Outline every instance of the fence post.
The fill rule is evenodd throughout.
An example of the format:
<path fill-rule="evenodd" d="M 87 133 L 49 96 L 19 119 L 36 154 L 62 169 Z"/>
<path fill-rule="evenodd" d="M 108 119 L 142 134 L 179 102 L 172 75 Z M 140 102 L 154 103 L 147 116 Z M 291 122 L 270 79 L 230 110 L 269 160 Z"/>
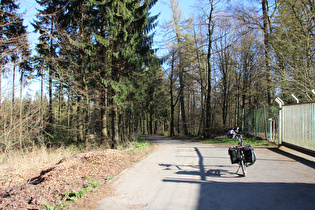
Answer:
<path fill-rule="evenodd" d="M 257 135 L 257 123 L 258 125 L 257 121 L 257 117 L 258 119 L 257 115 L 258 111 L 257 113 L 257 107 L 258 106 L 254 105 L 255 107 L 253 116 L 254 128 L 254 133 L 256 137 Z"/>
<path fill-rule="evenodd" d="M 270 128 L 269 134 L 270 140 L 273 141 L 274 141 L 273 136 L 273 118 L 270 118 L 268 119 L 270 123 L 270 127 L 269 130 Z"/>
<path fill-rule="evenodd" d="M 264 109 L 264 126 L 265 135 L 265 139 L 267 139 L 267 121 L 266 112 L 265 108 L 266 109 L 264 104 L 260 102 L 259 103 L 263 105 Z"/>
<path fill-rule="evenodd" d="M 279 116 L 278 123 L 279 121 L 278 130 L 278 145 L 279 147 L 281 143 L 282 145 L 282 133 L 283 129 L 282 128 L 283 124 L 282 113 L 282 107 L 284 104 L 284 102 L 278 97 L 274 100 L 278 103 L 279 107 Z"/>

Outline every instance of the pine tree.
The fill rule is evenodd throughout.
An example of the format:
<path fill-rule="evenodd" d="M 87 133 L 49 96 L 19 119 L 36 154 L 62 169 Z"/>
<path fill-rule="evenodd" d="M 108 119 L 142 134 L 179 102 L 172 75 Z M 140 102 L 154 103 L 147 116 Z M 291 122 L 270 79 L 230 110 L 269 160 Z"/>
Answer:
<path fill-rule="evenodd" d="M 6 132 L 12 132 L 16 126 L 18 132 L 14 132 L 19 136 L 14 136 L 13 138 L 9 138 L 11 142 L 4 142 L 5 147 L 15 144 L 14 140 L 18 140 L 19 149 L 23 150 L 22 129 L 22 99 L 23 76 L 26 70 L 25 65 L 26 67 L 27 59 L 29 52 L 28 47 L 29 47 L 26 36 L 27 36 L 26 28 L 23 24 L 23 19 L 21 15 L 17 13 L 19 6 L 15 0 L 5 0 L 0 2 L 0 32 L 1 36 L 0 43 L 0 51 L 1 55 L 0 60 L 0 87 L 2 90 L 1 86 L 2 74 L 5 70 L 5 65 L 11 63 L 13 67 L 12 72 L 13 77 L 12 86 L 12 108 L 10 113 L 6 113 L 6 117 L 10 118 L 9 125 L 1 125 L 0 135 L 2 135 Z M 15 114 L 18 109 L 15 105 L 15 80 L 17 68 L 21 72 L 20 85 L 20 96 L 21 100 L 19 116 Z M 1 90 L 0 91 L 0 101 L 2 101 Z"/>
<path fill-rule="evenodd" d="M 21 54 L 28 48 L 28 43 L 26 37 L 27 35 L 26 28 L 23 24 L 23 20 L 21 16 L 17 12 L 19 6 L 15 0 L 5 0 L 0 2 L 0 32 L 1 36 L 0 43 L 0 51 L 1 55 L 0 60 L 0 87 L 1 85 L 1 76 L 4 71 L 4 67 L 10 60 L 13 64 L 13 79 L 15 79 L 15 69 L 18 65 L 19 62 L 22 62 Z M 13 94 L 12 99 L 14 103 L 14 89 L 12 93 Z M 13 80 L 13 90 L 15 83 Z M 0 101 L 1 99 L 1 89 L 0 91 Z"/>
<path fill-rule="evenodd" d="M 77 121 L 77 143 L 87 143 L 88 127 L 90 108 L 89 104 L 91 99 L 91 82 L 93 79 L 93 74 L 91 66 L 94 64 L 93 58 L 91 54 L 91 36 L 89 28 L 90 24 L 88 16 L 89 16 L 89 12 L 86 6 L 87 0 L 76 0 L 69 2 L 63 7 L 58 16 L 58 43 L 61 47 L 59 59 L 58 58 L 59 67 L 57 71 L 60 76 L 60 80 L 66 87 L 67 91 L 74 92 L 77 99 L 77 109 L 76 113 Z"/>
<path fill-rule="evenodd" d="M 99 80 L 101 85 L 99 89 L 102 107 L 102 130 L 103 141 L 106 137 L 106 128 L 107 124 L 106 120 L 107 108 L 110 108 L 111 122 L 111 140 L 110 144 L 112 148 L 117 146 L 120 140 L 119 129 L 119 111 L 120 107 L 126 98 L 126 90 L 129 78 L 144 70 L 144 64 L 152 54 L 151 48 L 152 38 L 147 35 L 154 27 L 154 22 L 157 17 L 149 17 L 149 11 L 156 2 L 156 0 L 139 1 L 129 1 L 114 1 L 100 2 L 96 3 L 92 1 L 88 3 L 91 9 L 92 20 L 96 23 L 93 27 L 93 35 L 95 36 L 96 44 L 95 49 L 99 52 L 100 62 Z"/>
<path fill-rule="evenodd" d="M 35 29 L 35 32 L 40 32 L 39 43 L 36 47 L 37 52 L 40 57 L 39 61 L 42 69 L 46 70 L 48 73 L 48 86 L 49 84 L 48 93 L 49 97 L 48 114 L 48 123 L 46 132 L 50 135 L 54 132 L 52 126 L 54 121 L 53 118 L 53 79 L 56 75 L 57 53 L 59 47 L 56 41 L 56 37 L 57 33 L 56 25 L 58 24 L 58 15 L 64 5 L 58 1 L 50 0 L 37 0 L 38 4 L 44 8 L 36 14 L 37 20 L 32 24 Z M 43 72 L 41 75 L 44 76 Z"/>

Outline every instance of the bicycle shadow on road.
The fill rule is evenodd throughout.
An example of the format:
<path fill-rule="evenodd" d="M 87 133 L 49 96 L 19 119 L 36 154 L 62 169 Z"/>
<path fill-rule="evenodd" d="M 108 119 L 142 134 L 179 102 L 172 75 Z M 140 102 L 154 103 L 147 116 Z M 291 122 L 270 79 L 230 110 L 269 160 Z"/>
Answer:
<path fill-rule="evenodd" d="M 207 176 L 208 177 L 214 177 L 231 178 L 242 177 L 242 175 L 238 174 L 235 173 L 225 169 L 218 169 L 218 167 L 227 167 L 229 166 L 218 165 L 214 168 L 212 169 L 206 170 L 204 164 L 204 159 L 202 155 L 197 147 L 193 147 L 196 152 L 199 158 L 198 165 L 179 165 L 160 163 L 159 166 L 164 167 L 164 170 L 172 170 L 174 169 L 178 171 L 174 174 L 181 175 L 196 176 L 200 177 L 200 180 L 205 181 Z M 183 169 L 186 168 L 190 168 L 186 170 Z M 193 169 L 194 170 L 189 170 L 189 169 Z"/>
<path fill-rule="evenodd" d="M 223 176 L 222 175 L 222 171 L 224 175 L 228 174 L 231 175 L 236 175 L 236 173 L 233 173 L 227 170 L 219 169 L 211 169 L 206 172 L 205 173 L 205 169 L 203 161 L 203 157 L 198 148 L 196 147 L 194 147 L 195 150 L 199 158 L 199 168 L 200 172 L 201 180 L 206 180 L 206 176 L 212 176 L 221 177 L 225 177 L 226 179 L 226 176 Z M 178 174 L 193 174 L 193 172 L 185 172 L 181 171 L 183 172 L 178 172 Z M 231 177 L 232 176 L 227 176 L 229 177 Z M 235 178 L 235 177 L 236 176 L 232 177 Z"/>

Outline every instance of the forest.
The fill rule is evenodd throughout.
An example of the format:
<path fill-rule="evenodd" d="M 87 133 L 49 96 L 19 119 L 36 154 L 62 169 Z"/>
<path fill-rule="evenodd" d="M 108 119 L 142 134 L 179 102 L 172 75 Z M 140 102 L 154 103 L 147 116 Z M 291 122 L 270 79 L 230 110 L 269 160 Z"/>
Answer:
<path fill-rule="evenodd" d="M 275 97 L 279 97 L 288 104 L 295 103 L 295 96 L 302 102 L 309 102 L 315 100 L 315 57 L 315 0 L 212 0 L 196 1 L 192 14 L 188 18 L 186 11 L 182 11 L 178 0 L 165 0 L 171 11 L 171 20 L 161 26 L 159 20 L 159 14 L 151 15 L 151 10 L 159 0 L 35 0 L 40 7 L 32 23 L 39 37 L 33 50 L 29 44 L 27 26 L 23 25 L 24 16 L 18 12 L 19 2 L 15 0 L 2 0 L 0 4 L 0 49 L 1 53 L 0 62 L 0 151 L 21 150 L 38 146 L 55 147 L 66 145 L 77 145 L 83 147 L 90 145 L 103 145 L 109 148 L 115 148 L 135 139 L 140 135 L 151 135 L 155 134 L 171 136 L 184 135 L 191 135 L 205 138 L 216 134 L 236 125 L 241 126 L 243 111 L 263 107 L 276 107 Z M 40 81 L 40 91 L 32 96 L 23 94 L 26 86 L 31 86 L 36 81 Z M 165 34 L 159 44 L 161 49 L 154 47 L 156 33 Z"/>

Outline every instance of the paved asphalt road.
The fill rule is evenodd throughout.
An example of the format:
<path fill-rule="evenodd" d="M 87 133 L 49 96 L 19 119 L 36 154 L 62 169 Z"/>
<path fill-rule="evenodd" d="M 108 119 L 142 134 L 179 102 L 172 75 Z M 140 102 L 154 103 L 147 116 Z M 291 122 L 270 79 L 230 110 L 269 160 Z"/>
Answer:
<path fill-rule="evenodd" d="M 115 195 L 102 200 L 99 204 L 99 209 L 115 210 L 126 209 L 150 209 L 158 210 L 171 209 L 175 210 L 186 209 L 252 209 L 295 209 L 315 209 L 315 158 L 306 156 L 298 156 L 294 153 L 277 149 L 255 148 L 257 159 L 256 163 L 247 169 L 248 174 L 245 178 L 235 174 L 239 166 L 231 164 L 228 154 L 228 146 L 204 144 L 154 138 L 158 145 L 156 150 L 141 161 L 121 174 L 113 183 L 116 190 Z"/>

